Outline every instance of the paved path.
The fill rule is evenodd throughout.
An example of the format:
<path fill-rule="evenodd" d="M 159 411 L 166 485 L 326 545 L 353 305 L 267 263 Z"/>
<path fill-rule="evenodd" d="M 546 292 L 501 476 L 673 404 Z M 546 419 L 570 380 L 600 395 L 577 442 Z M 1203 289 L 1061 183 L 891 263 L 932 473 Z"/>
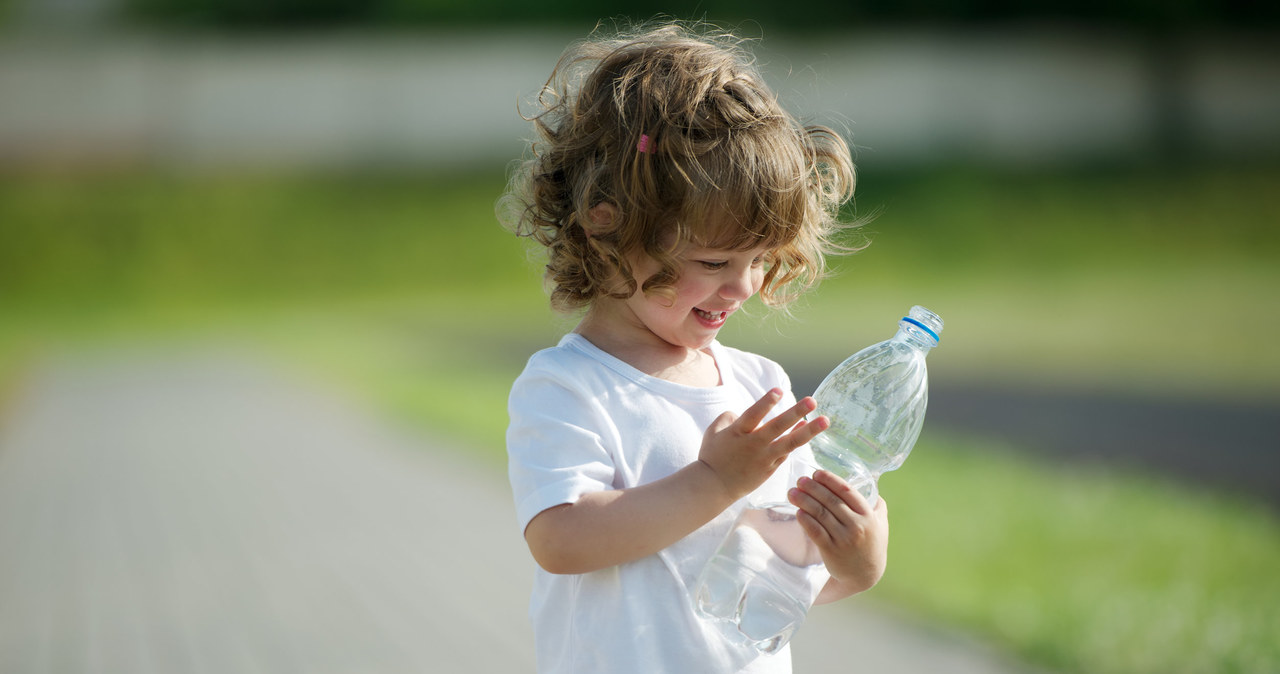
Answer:
<path fill-rule="evenodd" d="M 532 672 L 531 636 L 524 613 L 532 564 L 516 532 L 510 497 L 499 471 L 478 469 L 421 434 L 400 433 L 336 396 L 319 392 L 239 354 L 213 353 L 138 354 L 110 360 L 61 361 L 42 368 L 18 392 L 0 427 L 0 673 L 17 674 L 71 673 L 140 674 Z M 863 658 L 861 671 L 991 673 L 1020 671 L 990 652 L 940 633 L 920 631 L 853 605 L 848 610 L 820 607 L 797 639 L 797 672 L 849 671 L 850 660 Z"/>

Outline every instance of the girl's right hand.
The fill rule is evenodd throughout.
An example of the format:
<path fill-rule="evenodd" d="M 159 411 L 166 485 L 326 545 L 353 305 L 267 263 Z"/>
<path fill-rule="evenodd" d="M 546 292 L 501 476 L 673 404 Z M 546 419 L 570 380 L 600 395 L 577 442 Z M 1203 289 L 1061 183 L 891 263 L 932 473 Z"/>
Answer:
<path fill-rule="evenodd" d="M 829 427 L 829 420 L 822 415 L 810 422 L 803 418 L 817 407 L 813 397 L 802 398 L 796 405 L 765 423 L 761 423 L 782 397 L 782 391 L 776 388 L 771 390 L 739 416 L 727 411 L 714 420 L 705 433 L 699 455 L 699 461 L 709 467 L 719 480 L 729 497 L 735 501 L 759 487 L 785 460 L 789 454 Z"/>

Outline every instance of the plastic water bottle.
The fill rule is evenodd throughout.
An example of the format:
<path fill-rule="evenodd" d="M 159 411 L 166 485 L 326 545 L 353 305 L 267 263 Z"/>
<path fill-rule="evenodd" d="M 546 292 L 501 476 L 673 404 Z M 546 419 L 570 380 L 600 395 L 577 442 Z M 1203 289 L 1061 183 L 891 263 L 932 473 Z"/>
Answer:
<path fill-rule="evenodd" d="M 758 493 L 753 496 L 700 574 L 692 594 L 696 614 L 715 625 L 731 642 L 747 643 L 764 653 L 774 653 L 786 645 L 805 618 L 810 607 L 829 577 L 817 547 L 810 541 L 797 521 L 797 508 L 786 501 L 784 493 Z M 801 476 L 812 472 L 813 467 L 795 463 L 796 469 L 789 482 L 781 486 L 783 492 Z"/>
<path fill-rule="evenodd" d="M 898 331 L 893 338 L 866 348 L 851 356 L 828 375 L 814 393 L 818 414 L 827 415 L 831 427 L 814 438 L 809 445 L 818 464 L 823 468 L 845 479 L 873 504 L 878 498 L 877 481 L 882 474 L 900 467 L 914 446 L 923 425 L 928 395 L 926 356 L 930 349 L 938 345 L 944 322 L 937 315 L 921 306 L 915 306 L 901 319 Z"/>
<path fill-rule="evenodd" d="M 834 369 L 816 390 L 817 413 L 828 417 L 832 425 L 808 444 L 817 465 L 844 478 L 873 503 L 878 497 L 877 479 L 883 473 L 901 466 L 919 436 L 927 403 L 926 353 L 938 343 L 943 324 L 940 317 L 917 305 L 901 321 L 895 337 L 859 351 Z M 764 653 L 774 653 L 786 645 L 803 622 L 811 605 L 829 578 L 819 552 L 796 521 L 796 509 L 781 494 L 756 492 L 698 578 L 692 597 L 697 614 L 717 626 L 730 640 L 747 643 Z M 786 486 L 794 485 L 799 476 L 811 472 L 814 467 L 799 459 Z"/>

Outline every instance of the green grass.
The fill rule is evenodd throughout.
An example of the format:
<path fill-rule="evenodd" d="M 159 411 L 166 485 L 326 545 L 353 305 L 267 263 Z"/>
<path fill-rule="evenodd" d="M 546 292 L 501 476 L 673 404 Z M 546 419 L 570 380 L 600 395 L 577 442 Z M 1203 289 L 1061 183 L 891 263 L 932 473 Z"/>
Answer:
<path fill-rule="evenodd" d="M 1275 572 L 1280 555 L 1280 521 L 1265 507 L 1197 491 L 1146 476 L 1078 468 L 1049 469 L 1010 450 L 952 438 L 928 439 L 928 433 L 899 474 L 886 475 L 882 487 L 890 506 L 892 530 L 889 572 L 870 596 L 972 629 L 999 643 L 1013 645 L 1024 659 L 1064 672 L 1273 672 L 1280 663 L 1280 583 Z"/>
<path fill-rule="evenodd" d="M 114 343 L 229 340 L 274 354 L 280 361 L 348 388 L 386 414 L 443 435 L 500 471 L 507 388 L 532 350 L 548 345 L 573 322 L 547 312 L 536 269 L 522 244 L 494 224 L 493 202 L 504 181 L 497 172 L 480 176 L 384 175 L 342 176 L 4 176 L 0 183 L 0 404 L 42 354 Z M 794 319 L 765 314 L 733 324 L 722 339 L 792 362 L 832 365 L 856 348 L 884 338 L 910 304 L 931 306 L 948 322 L 942 346 L 930 356 L 932 376 L 1241 397 L 1280 396 L 1280 354 L 1258 340 L 1280 328 L 1273 295 L 1280 282 L 1278 167 L 1204 167 L 1181 170 L 1100 170 L 1029 176 L 950 170 L 911 175 L 865 175 L 858 210 L 881 209 L 870 250 L 834 264 L 836 274 L 794 309 Z M 1068 672 L 1248 672 L 1280 670 L 1280 526 L 1275 513 L 1255 504 L 1193 491 L 1134 473 L 1052 466 L 979 440 L 932 436 L 929 429 L 909 463 L 883 481 L 893 520 L 890 573 L 867 598 L 970 631 L 1033 663 Z"/>

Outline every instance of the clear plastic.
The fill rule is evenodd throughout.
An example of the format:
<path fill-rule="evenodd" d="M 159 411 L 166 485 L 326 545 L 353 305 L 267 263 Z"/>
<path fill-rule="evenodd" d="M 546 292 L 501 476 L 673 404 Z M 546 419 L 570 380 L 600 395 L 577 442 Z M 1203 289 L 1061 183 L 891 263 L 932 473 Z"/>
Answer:
<path fill-rule="evenodd" d="M 861 350 L 836 367 L 815 391 L 816 413 L 827 416 L 832 426 L 809 443 L 815 465 L 839 475 L 873 503 L 878 497 L 878 476 L 902 465 L 921 431 L 927 402 L 926 354 L 938 343 L 943 321 L 935 314 L 917 305 L 902 319 L 895 337 Z M 696 612 L 732 640 L 745 642 L 766 653 L 776 652 L 789 642 L 829 577 L 818 552 L 796 521 L 796 508 L 774 493 L 755 494 L 698 578 L 692 597 Z M 788 485 L 816 467 L 804 461 L 796 461 Z"/>
<path fill-rule="evenodd" d="M 802 475 L 812 472 L 813 466 L 795 462 L 792 474 L 781 490 L 766 489 L 754 495 L 701 573 L 692 596 L 697 614 L 711 622 L 731 641 L 748 643 L 764 653 L 773 653 L 785 646 L 804 620 L 813 601 L 829 577 L 817 547 L 808 538 L 796 520 L 797 508 L 786 501 L 784 491 Z"/>
<path fill-rule="evenodd" d="M 914 446 L 923 425 L 928 397 L 926 357 L 930 349 L 938 344 L 944 322 L 937 315 L 921 306 L 914 306 L 902 320 L 894 337 L 859 351 L 832 371 L 814 393 L 818 413 L 828 417 L 832 425 L 809 444 L 819 466 L 842 477 L 874 504 L 878 496 L 877 481 L 882 474 L 900 467 Z"/>

